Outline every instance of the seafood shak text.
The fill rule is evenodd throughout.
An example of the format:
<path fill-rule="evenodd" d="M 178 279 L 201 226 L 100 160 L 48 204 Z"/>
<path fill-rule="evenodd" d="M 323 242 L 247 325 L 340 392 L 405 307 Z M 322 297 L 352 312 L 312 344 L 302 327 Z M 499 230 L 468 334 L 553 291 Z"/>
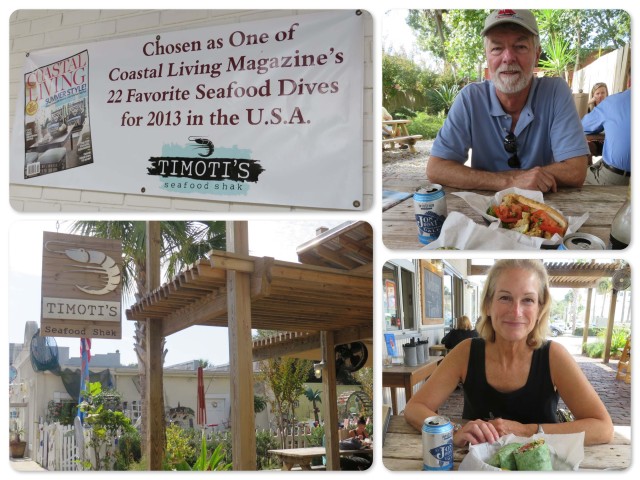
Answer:
<path fill-rule="evenodd" d="M 232 158 L 216 158 L 212 159 L 177 157 L 150 157 L 151 166 L 148 170 L 148 175 L 167 177 L 186 178 L 197 180 L 209 180 L 222 181 L 226 180 L 244 182 L 257 182 L 259 176 L 264 170 L 257 160 L 252 160 Z"/>

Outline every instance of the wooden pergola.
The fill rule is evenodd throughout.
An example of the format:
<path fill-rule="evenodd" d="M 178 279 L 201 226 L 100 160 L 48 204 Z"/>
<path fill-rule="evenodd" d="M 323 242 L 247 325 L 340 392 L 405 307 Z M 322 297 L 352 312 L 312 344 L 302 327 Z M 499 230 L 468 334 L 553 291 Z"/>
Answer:
<path fill-rule="evenodd" d="M 593 290 L 597 287 L 599 281 L 604 278 L 611 278 L 620 267 L 617 262 L 607 263 L 600 263 L 593 260 L 589 262 L 544 262 L 548 273 L 551 288 L 588 288 L 583 336 L 583 344 L 587 342 Z M 603 362 L 608 364 L 610 357 L 612 332 L 614 323 L 616 304 L 615 296 L 617 292 L 614 287 L 610 304 Z M 469 259 L 468 271 L 470 275 L 486 275 L 490 267 L 485 265 L 473 265 Z"/>
<path fill-rule="evenodd" d="M 326 362 L 322 377 L 325 399 L 336 398 L 335 345 L 356 341 L 365 341 L 370 344 L 373 337 L 373 239 L 371 226 L 364 222 L 348 222 L 325 232 L 297 249 L 301 264 L 248 255 L 248 226 L 246 222 L 227 222 L 227 252 L 212 251 L 202 260 L 190 266 L 169 282 L 152 289 L 126 311 L 128 320 L 145 321 L 147 325 L 147 385 L 145 401 L 148 407 L 147 438 L 147 454 L 151 471 L 161 469 L 164 447 L 164 413 L 157 399 L 162 397 L 162 338 L 194 325 L 223 326 L 229 328 L 229 345 L 231 384 L 231 420 L 234 470 L 256 470 L 255 424 L 253 410 L 253 361 L 282 355 L 301 355 L 310 351 L 318 352 Z M 338 432 L 328 427 L 325 432 L 327 453 L 327 469 L 339 471 Z M 326 425 L 338 425 L 336 402 L 322 402 Z M 251 329 L 282 331 L 281 335 L 253 344 Z M 159 234 L 149 233 L 149 242 Z"/>

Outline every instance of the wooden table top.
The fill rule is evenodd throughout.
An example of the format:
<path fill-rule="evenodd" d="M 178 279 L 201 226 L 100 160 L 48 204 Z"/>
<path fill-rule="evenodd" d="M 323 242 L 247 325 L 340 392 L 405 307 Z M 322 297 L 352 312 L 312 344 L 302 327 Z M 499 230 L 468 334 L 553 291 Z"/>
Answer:
<path fill-rule="evenodd" d="M 411 120 L 407 119 L 398 119 L 396 120 L 383 120 L 383 124 L 391 125 L 402 124 L 407 124 L 411 123 Z"/>
<path fill-rule="evenodd" d="M 578 231 L 594 235 L 608 243 L 611 223 L 616 213 L 627 197 L 628 186 L 612 186 L 584 185 L 578 188 L 560 188 L 557 193 L 544 193 L 544 203 L 550 205 L 568 216 L 580 216 L 587 212 L 590 216 Z M 383 242 L 389 249 L 420 249 L 425 246 L 419 242 L 414 210 L 413 197 L 409 198 L 395 205 L 383 212 Z M 451 194 L 462 190 L 445 187 L 447 209 L 449 213 L 455 211 L 460 212 L 479 224 L 485 225 L 484 219 L 477 213 L 461 198 Z M 385 185 L 385 189 L 391 189 L 397 191 L 411 192 L 415 191 L 416 185 L 409 183 L 403 183 L 401 179 L 396 179 L 393 185 Z M 478 194 L 491 197 L 495 193 L 487 191 L 473 191 Z"/>
<path fill-rule="evenodd" d="M 383 367 L 383 387 L 405 387 L 405 378 L 409 378 L 412 386 L 428 377 L 433 373 L 441 357 L 435 357 L 426 362 L 416 366 L 396 365 L 388 367 Z"/>
<path fill-rule="evenodd" d="M 406 423 L 404 416 L 395 416 L 390 417 L 388 428 L 384 438 L 383 455 L 383 465 L 390 470 L 416 471 L 421 470 L 423 465 L 421 433 Z M 590 446 L 584 446 L 585 456 L 580 465 L 580 470 L 615 470 L 628 468 L 631 463 L 631 432 L 630 426 L 616 426 L 613 441 L 609 444 Z M 454 469 L 457 469 L 461 461 L 468 452 L 468 448 L 454 448 Z"/>

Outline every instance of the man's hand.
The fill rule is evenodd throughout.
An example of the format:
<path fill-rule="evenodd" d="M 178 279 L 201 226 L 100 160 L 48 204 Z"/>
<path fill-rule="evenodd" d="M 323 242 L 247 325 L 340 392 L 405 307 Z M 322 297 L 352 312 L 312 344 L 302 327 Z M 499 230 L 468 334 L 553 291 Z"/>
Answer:
<path fill-rule="evenodd" d="M 555 177 L 550 174 L 540 167 L 535 167 L 529 170 L 521 170 L 512 173 L 513 177 L 513 182 L 512 186 L 528 190 L 537 190 L 544 193 L 549 191 L 553 192 L 557 192 L 557 185 Z"/>

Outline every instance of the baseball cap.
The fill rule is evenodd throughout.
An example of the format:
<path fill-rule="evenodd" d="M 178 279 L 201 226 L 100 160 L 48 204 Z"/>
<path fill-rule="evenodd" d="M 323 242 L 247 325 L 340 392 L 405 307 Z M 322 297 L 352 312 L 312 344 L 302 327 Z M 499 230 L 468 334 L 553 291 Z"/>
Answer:
<path fill-rule="evenodd" d="M 523 10 L 501 9 L 492 12 L 485 20 L 484 28 L 480 34 L 484 36 L 492 28 L 501 24 L 511 23 L 519 25 L 535 35 L 539 35 L 536 19 L 530 10 Z"/>

